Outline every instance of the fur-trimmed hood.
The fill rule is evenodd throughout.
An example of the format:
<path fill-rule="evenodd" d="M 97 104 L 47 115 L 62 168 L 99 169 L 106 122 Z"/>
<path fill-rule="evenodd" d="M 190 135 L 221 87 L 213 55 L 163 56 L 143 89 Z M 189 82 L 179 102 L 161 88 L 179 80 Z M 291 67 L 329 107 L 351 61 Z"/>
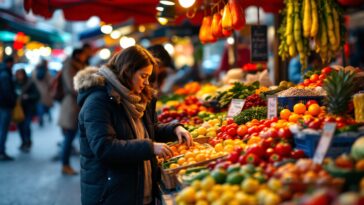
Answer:
<path fill-rule="evenodd" d="M 105 86 L 106 79 L 102 76 L 97 74 L 99 68 L 95 67 L 88 67 L 83 70 L 79 71 L 74 78 L 74 86 L 76 91 L 78 92 L 89 89 L 93 87 Z"/>

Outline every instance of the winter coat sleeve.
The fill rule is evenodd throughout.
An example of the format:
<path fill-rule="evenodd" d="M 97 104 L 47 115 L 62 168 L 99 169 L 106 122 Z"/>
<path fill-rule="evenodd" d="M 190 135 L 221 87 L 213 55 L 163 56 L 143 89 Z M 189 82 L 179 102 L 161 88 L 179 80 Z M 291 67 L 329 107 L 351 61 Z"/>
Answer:
<path fill-rule="evenodd" d="M 6 107 L 8 107 L 12 108 L 15 106 L 16 98 L 15 90 L 14 89 L 12 79 L 10 75 L 5 71 L 1 71 L 0 74 L 0 104 Z"/>
<path fill-rule="evenodd" d="M 94 155 L 101 161 L 109 163 L 126 162 L 144 160 L 150 160 L 154 155 L 153 145 L 151 141 L 147 139 L 139 140 L 135 139 L 127 140 L 121 140 L 116 138 L 116 132 L 112 125 L 111 118 L 112 109 L 107 107 L 105 102 L 91 98 L 92 102 L 84 104 L 83 118 L 79 120 L 83 121 L 87 139 L 90 147 Z M 124 139 L 125 137 L 120 137 Z"/>
<path fill-rule="evenodd" d="M 149 106 L 150 111 L 153 124 L 155 132 L 155 140 L 159 142 L 168 142 L 175 141 L 178 139 L 174 131 L 177 126 L 182 126 L 182 124 L 176 123 L 167 123 L 163 124 L 158 122 L 156 110 L 156 99 L 153 99 Z"/>

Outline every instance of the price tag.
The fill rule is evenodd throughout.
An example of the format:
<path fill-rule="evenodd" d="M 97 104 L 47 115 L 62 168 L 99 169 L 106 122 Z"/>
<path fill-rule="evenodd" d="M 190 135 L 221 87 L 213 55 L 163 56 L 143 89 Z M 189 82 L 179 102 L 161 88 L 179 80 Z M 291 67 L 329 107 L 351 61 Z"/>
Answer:
<path fill-rule="evenodd" d="M 232 99 L 232 100 L 229 107 L 227 115 L 227 118 L 231 118 L 239 114 L 244 106 L 245 102 L 245 99 Z"/>
<path fill-rule="evenodd" d="M 316 163 L 321 164 L 327 152 L 331 142 L 334 135 L 335 130 L 336 126 L 336 123 L 329 122 L 324 124 L 323 132 L 320 138 L 320 140 L 315 152 L 313 160 Z"/>
<path fill-rule="evenodd" d="M 277 97 L 275 96 L 267 96 L 267 103 L 268 107 L 267 114 L 267 118 L 270 119 L 274 117 L 277 117 L 278 108 L 278 104 Z"/>

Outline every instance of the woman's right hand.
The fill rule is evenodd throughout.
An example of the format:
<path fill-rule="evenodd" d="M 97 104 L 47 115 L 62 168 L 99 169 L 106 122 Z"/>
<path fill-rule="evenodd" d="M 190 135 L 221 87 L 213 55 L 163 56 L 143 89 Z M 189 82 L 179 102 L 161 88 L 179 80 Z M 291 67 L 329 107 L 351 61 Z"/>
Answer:
<path fill-rule="evenodd" d="M 164 158 L 168 158 L 173 157 L 173 152 L 168 145 L 167 145 L 163 143 L 159 143 L 155 142 L 153 143 L 154 149 L 154 154 L 156 154 L 156 155 Z"/>

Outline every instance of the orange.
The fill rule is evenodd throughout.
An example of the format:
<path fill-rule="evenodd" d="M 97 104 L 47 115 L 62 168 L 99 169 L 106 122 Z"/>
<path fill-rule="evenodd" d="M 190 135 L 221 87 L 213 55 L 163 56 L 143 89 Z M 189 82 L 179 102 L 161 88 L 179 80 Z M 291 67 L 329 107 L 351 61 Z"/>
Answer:
<path fill-rule="evenodd" d="M 317 104 L 311 104 L 308 109 L 308 111 L 311 115 L 316 116 L 320 114 L 321 110 L 320 106 Z"/>
<path fill-rule="evenodd" d="M 187 148 L 187 146 L 185 145 L 181 145 L 178 147 L 178 151 L 181 152 L 182 150 L 186 150 Z"/>
<path fill-rule="evenodd" d="M 294 113 L 292 114 L 291 114 L 289 118 L 289 122 L 294 122 L 294 123 L 298 122 L 298 120 L 300 117 L 298 114 Z"/>
<path fill-rule="evenodd" d="M 224 151 L 222 150 L 224 149 L 222 143 L 217 143 L 215 146 L 215 151 L 218 152 Z"/>
<path fill-rule="evenodd" d="M 177 152 L 177 150 L 176 146 L 171 146 L 170 148 L 173 152 Z"/>
<path fill-rule="evenodd" d="M 172 169 L 179 167 L 179 165 L 175 163 L 172 163 L 169 168 Z"/>
<path fill-rule="evenodd" d="M 298 103 L 294 105 L 294 113 L 299 114 L 304 114 L 306 110 L 306 108 L 305 104 L 301 103 Z"/>
<path fill-rule="evenodd" d="M 189 151 L 190 152 L 186 152 L 184 156 L 186 159 L 193 158 L 194 156 L 194 154 L 193 153 Z"/>
<path fill-rule="evenodd" d="M 289 120 L 288 119 L 291 114 L 290 110 L 288 109 L 284 109 L 280 112 L 280 117 L 283 119 Z"/>
<path fill-rule="evenodd" d="M 206 158 L 204 154 L 198 154 L 195 156 L 195 160 L 198 162 L 204 161 Z"/>
<path fill-rule="evenodd" d="M 179 165 L 183 165 L 184 163 L 185 161 L 186 163 L 186 159 L 183 157 L 182 157 L 178 159 L 177 162 Z"/>

